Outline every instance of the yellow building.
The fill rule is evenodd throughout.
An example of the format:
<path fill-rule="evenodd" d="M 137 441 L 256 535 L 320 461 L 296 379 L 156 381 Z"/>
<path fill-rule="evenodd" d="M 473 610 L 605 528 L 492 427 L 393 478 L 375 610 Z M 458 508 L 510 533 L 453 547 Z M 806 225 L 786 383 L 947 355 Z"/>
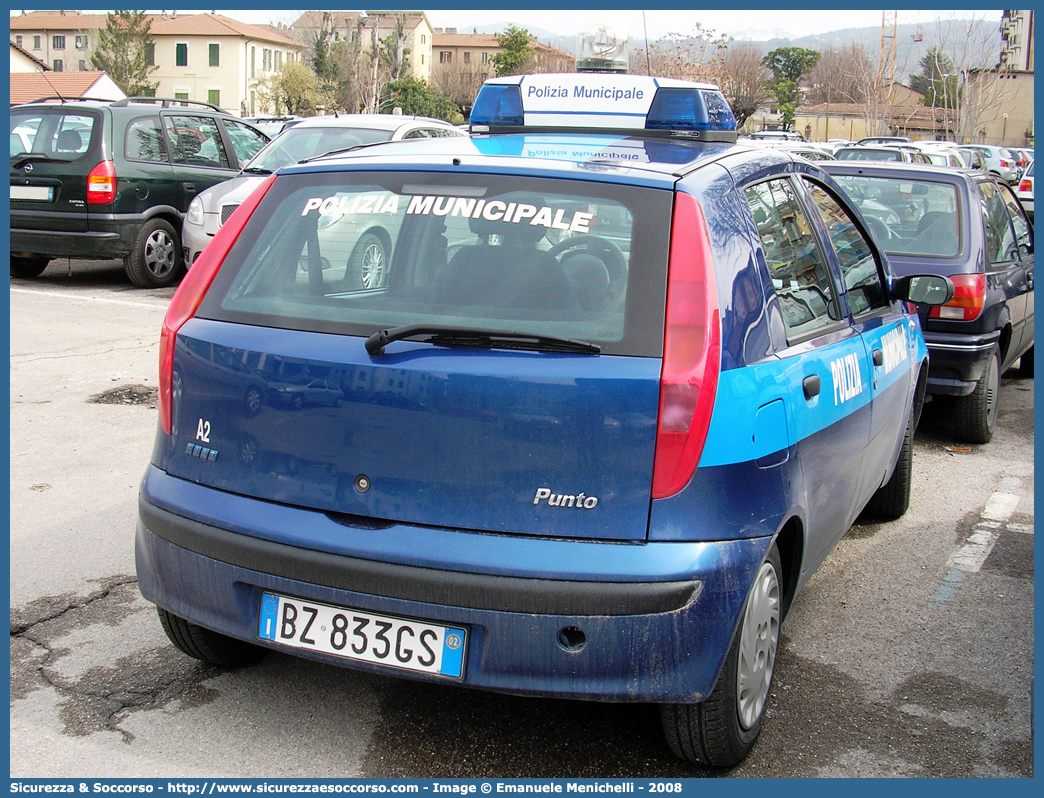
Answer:
<path fill-rule="evenodd" d="M 285 61 L 295 60 L 303 48 L 298 42 L 271 26 L 246 24 L 218 14 L 180 14 L 173 12 L 169 15 L 149 15 L 155 45 L 151 57 L 156 67 L 148 80 L 159 83 L 155 96 L 208 102 L 230 112 L 243 114 L 267 111 L 256 106 L 254 93 L 260 81 L 280 68 Z M 98 34 L 106 25 L 106 14 L 85 14 L 75 11 L 34 11 L 10 18 L 11 40 L 57 71 L 90 71 L 90 55 L 98 44 Z"/>

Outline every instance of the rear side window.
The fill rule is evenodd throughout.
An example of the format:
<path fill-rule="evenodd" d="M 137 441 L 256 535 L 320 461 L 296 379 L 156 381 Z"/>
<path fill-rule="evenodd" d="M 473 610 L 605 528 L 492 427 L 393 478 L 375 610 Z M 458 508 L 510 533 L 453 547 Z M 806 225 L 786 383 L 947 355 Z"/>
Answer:
<path fill-rule="evenodd" d="M 153 117 L 143 117 L 132 120 L 128 125 L 125 140 L 125 157 L 131 160 L 157 162 L 167 162 L 167 156 L 163 140 L 162 131 L 157 118 Z"/>
<path fill-rule="evenodd" d="M 1003 196 L 995 185 L 989 182 L 980 184 L 982 194 L 980 205 L 985 231 L 986 253 L 989 263 L 993 264 L 1015 260 L 1018 256 L 1013 230 Z"/>
<path fill-rule="evenodd" d="M 381 329 L 408 324 L 439 324 L 575 338 L 601 344 L 605 353 L 658 356 L 662 349 L 667 254 L 673 194 L 669 191 L 581 181 L 538 180 L 516 176 L 330 172 L 279 177 L 227 259 L 200 309 L 200 316 L 270 326 L 367 336 Z"/>
<path fill-rule="evenodd" d="M 185 115 L 171 115 L 164 118 L 166 131 L 174 162 L 180 164 L 230 169 L 230 163 L 224 148 L 216 121 L 209 117 Z"/>
<path fill-rule="evenodd" d="M 818 246 L 811 223 L 801 206 L 795 188 L 787 177 L 757 184 L 745 189 L 748 205 L 755 221 L 771 279 L 787 329 L 787 336 L 790 343 L 813 336 L 840 318 L 827 265 Z"/>
<path fill-rule="evenodd" d="M 80 111 L 75 112 L 53 111 L 46 109 L 28 109 L 10 114 L 10 128 L 11 158 L 23 154 L 40 154 L 52 160 L 73 161 L 85 156 L 96 141 L 100 123 L 96 116 Z"/>
<path fill-rule="evenodd" d="M 831 244 L 839 260 L 849 299 L 852 314 L 856 316 L 887 306 L 888 303 L 872 248 L 851 220 L 847 212 L 824 188 L 806 180 L 816 208 L 822 217 L 829 233 Z"/>

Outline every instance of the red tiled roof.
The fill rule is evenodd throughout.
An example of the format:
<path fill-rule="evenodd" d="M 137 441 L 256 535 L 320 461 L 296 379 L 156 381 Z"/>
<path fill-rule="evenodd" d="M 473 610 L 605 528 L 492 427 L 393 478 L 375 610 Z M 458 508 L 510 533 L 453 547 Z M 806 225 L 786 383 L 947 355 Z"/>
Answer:
<path fill-rule="evenodd" d="M 106 73 L 99 71 L 84 71 L 80 72 L 16 73 L 10 74 L 10 100 L 12 105 L 31 101 L 46 96 L 79 97 L 96 83 Z M 119 99 L 117 96 L 107 99 Z"/>

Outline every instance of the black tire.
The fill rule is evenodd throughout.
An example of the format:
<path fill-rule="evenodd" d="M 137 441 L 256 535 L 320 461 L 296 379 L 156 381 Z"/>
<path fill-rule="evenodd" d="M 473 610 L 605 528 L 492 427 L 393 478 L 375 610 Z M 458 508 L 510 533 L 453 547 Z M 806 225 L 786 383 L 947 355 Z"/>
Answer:
<path fill-rule="evenodd" d="M 888 481 L 875 492 L 866 506 L 865 511 L 872 516 L 889 520 L 895 520 L 903 516 L 909 507 L 912 484 L 912 473 L 915 423 L 913 410 L 911 410 L 899 456 L 892 474 Z"/>
<path fill-rule="evenodd" d="M 164 631 L 169 639 L 177 649 L 188 656 L 216 666 L 229 667 L 244 665 L 257 660 L 266 653 L 265 649 L 247 642 L 226 636 L 191 623 L 186 620 L 157 607 L 159 618 Z"/>
<path fill-rule="evenodd" d="M 703 702 L 696 704 L 661 704 L 661 723 L 668 746 L 676 756 L 686 761 L 718 767 L 732 767 L 745 759 L 760 733 L 771 688 L 782 618 L 782 572 L 778 550 L 774 544 L 761 567 L 745 603 L 738 627 L 714 689 Z M 758 647 L 755 659 L 766 658 L 766 667 L 761 669 L 760 700 L 752 705 L 742 694 L 738 681 L 742 649 L 748 649 L 744 642 L 765 640 L 764 648 Z M 761 604 L 765 599 L 769 605 L 763 639 L 759 623 L 756 628 L 752 603 Z"/>
<path fill-rule="evenodd" d="M 967 442 L 981 444 L 989 442 L 993 435 L 997 416 L 997 405 L 999 397 L 1000 377 L 999 352 L 995 349 L 991 354 L 985 370 L 971 395 L 956 398 L 955 409 L 956 432 L 959 438 Z"/>
<path fill-rule="evenodd" d="M 11 256 L 11 276 L 22 279 L 31 279 L 39 276 L 46 268 L 49 263 L 49 259 L 41 257 L 21 257 Z"/>
<path fill-rule="evenodd" d="M 184 268 L 180 237 L 172 226 L 163 219 L 151 219 L 143 224 L 133 248 L 125 261 L 126 272 L 133 285 L 144 288 L 160 288 L 172 285 L 181 278 Z"/>
<path fill-rule="evenodd" d="M 380 237 L 372 233 L 365 233 L 358 241 L 348 261 L 345 277 L 348 290 L 374 289 L 383 287 L 386 282 L 388 274 L 388 256 L 387 247 Z"/>
<path fill-rule="evenodd" d="M 1019 377 L 1032 379 L 1034 375 L 1034 349 L 1032 345 L 1020 358 L 1019 369 Z"/>

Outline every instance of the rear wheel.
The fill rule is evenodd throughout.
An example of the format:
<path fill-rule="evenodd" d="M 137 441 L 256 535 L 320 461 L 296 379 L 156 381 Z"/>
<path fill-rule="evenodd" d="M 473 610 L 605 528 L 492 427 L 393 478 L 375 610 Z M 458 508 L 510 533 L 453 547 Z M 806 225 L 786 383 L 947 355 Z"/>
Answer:
<path fill-rule="evenodd" d="M 188 656 L 216 666 L 229 667 L 247 664 L 260 658 L 266 652 L 263 648 L 201 627 L 157 607 L 160 622 L 167 636 L 177 649 Z"/>
<path fill-rule="evenodd" d="M 125 268 L 129 278 L 136 286 L 144 288 L 157 288 L 170 286 L 180 278 L 183 267 L 180 238 L 172 226 L 163 219 L 151 219 L 143 225 L 133 249 L 126 259 Z"/>
<path fill-rule="evenodd" d="M 11 255 L 11 276 L 23 279 L 30 279 L 39 276 L 46 268 L 49 262 L 49 258 L 37 257 L 20 257 Z"/>
<path fill-rule="evenodd" d="M 967 396 L 956 398 L 956 424 L 958 436 L 963 440 L 973 443 L 987 443 L 993 436 L 997 415 L 1000 381 L 999 355 L 996 349 L 991 354 L 986 369 L 980 378 L 973 393 Z"/>
<path fill-rule="evenodd" d="M 345 279 L 351 289 L 375 289 L 383 286 L 387 277 L 388 265 L 386 248 L 381 238 L 372 233 L 366 233 L 360 238 L 349 259 Z"/>
<path fill-rule="evenodd" d="M 773 545 L 768 556 L 759 569 L 745 605 L 739 628 L 731 645 L 717 683 L 709 697 L 699 704 L 661 705 L 661 721 L 667 743 L 674 754 L 687 761 L 720 767 L 731 767 L 742 761 L 752 748 L 760 732 L 775 666 L 782 615 L 781 566 L 777 547 Z"/>
<path fill-rule="evenodd" d="M 915 423 L 913 410 L 911 410 L 898 460 L 890 479 L 874 493 L 866 507 L 866 511 L 873 516 L 894 521 L 903 516 L 909 507 L 912 481 L 913 447 Z"/>

